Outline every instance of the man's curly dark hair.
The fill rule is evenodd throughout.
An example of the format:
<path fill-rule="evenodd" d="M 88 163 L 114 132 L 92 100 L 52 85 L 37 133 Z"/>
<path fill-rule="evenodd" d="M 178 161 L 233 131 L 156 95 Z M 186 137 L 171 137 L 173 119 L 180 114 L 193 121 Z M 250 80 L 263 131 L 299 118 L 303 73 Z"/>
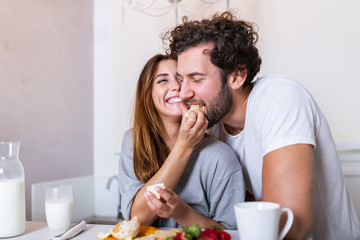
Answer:
<path fill-rule="evenodd" d="M 258 40 L 258 35 L 255 29 L 256 26 L 252 23 L 237 19 L 231 11 L 227 11 L 221 14 L 217 13 L 210 19 L 195 20 L 191 21 L 185 16 L 182 20 L 183 23 L 165 33 L 163 37 L 163 42 L 169 42 L 169 47 L 167 50 L 167 54 L 177 57 L 177 55 L 191 47 L 196 47 L 201 44 L 208 43 L 214 43 L 214 47 L 210 53 L 210 59 L 213 64 L 221 69 L 222 80 L 226 82 L 227 76 L 236 69 L 247 69 L 247 77 L 243 86 L 248 86 L 260 69 L 261 62 L 261 58 L 255 45 Z"/>

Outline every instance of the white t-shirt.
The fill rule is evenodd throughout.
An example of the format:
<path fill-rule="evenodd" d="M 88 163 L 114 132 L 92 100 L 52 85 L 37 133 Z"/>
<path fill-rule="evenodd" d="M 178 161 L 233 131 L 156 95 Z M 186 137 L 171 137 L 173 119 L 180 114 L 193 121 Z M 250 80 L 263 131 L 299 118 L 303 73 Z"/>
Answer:
<path fill-rule="evenodd" d="M 248 100 L 244 130 L 238 135 L 229 135 L 221 122 L 208 131 L 214 136 L 230 145 L 237 155 L 242 166 L 247 190 L 253 193 L 257 201 L 262 199 L 262 173 L 263 157 L 268 153 L 276 149 L 293 144 L 309 144 L 313 146 L 315 172 L 314 195 L 314 221 L 311 232 L 313 239 L 360 239 L 360 228 L 356 213 L 346 188 L 338 154 L 327 122 L 311 95 L 299 84 L 279 75 L 270 75 L 256 80 Z"/>

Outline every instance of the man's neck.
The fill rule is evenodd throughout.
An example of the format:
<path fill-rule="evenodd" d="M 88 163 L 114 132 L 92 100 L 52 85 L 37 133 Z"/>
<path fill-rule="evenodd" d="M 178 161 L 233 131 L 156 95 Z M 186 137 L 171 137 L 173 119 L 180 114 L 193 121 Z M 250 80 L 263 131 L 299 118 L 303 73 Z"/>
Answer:
<path fill-rule="evenodd" d="M 253 87 L 253 83 L 251 85 L 232 92 L 233 100 L 233 105 L 231 109 L 228 114 L 224 116 L 224 117 L 221 121 L 223 122 L 224 126 L 228 133 L 232 135 L 236 135 L 243 131 L 245 124 L 246 114 L 246 110 L 248 101 L 251 91 Z"/>

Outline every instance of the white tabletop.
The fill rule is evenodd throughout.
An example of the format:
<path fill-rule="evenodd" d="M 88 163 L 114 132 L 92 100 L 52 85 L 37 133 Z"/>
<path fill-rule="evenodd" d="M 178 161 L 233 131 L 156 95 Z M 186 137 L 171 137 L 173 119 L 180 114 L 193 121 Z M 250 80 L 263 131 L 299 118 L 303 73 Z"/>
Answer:
<path fill-rule="evenodd" d="M 47 226 L 46 222 L 36 222 L 26 221 L 26 230 L 24 234 L 16 237 L 11 238 L 8 240 L 48 240 L 55 236 L 59 234 L 59 232 L 54 233 L 50 232 Z M 74 240 L 93 240 L 91 239 L 97 240 L 98 238 L 96 236 L 98 232 L 102 232 L 106 233 L 115 226 L 113 225 L 103 225 L 87 224 L 85 230 L 78 235 L 71 239 Z M 237 231 L 233 230 L 227 230 L 231 236 L 233 240 L 240 240 Z"/>

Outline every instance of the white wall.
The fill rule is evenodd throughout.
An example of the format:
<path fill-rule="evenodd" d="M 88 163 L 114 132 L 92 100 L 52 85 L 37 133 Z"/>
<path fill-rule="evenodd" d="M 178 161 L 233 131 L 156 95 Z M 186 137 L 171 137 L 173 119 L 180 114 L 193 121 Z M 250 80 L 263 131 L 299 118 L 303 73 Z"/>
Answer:
<path fill-rule="evenodd" d="M 0 141 L 21 141 L 20 158 L 25 170 L 26 202 L 27 219 L 31 216 L 30 192 L 32 183 L 93 174 L 93 97 L 92 85 L 93 77 L 92 67 L 93 47 L 92 2 L 87 0 L 64 0 L 60 1 L 46 0 L 0 0 Z"/>
<path fill-rule="evenodd" d="M 93 86 L 94 90 L 94 131 L 94 175 L 111 175 L 117 173 L 117 162 L 114 157 L 112 139 L 113 130 L 112 103 L 112 58 L 111 51 L 112 53 L 111 18 L 111 0 L 94 0 L 94 69 L 94 82 Z"/>

